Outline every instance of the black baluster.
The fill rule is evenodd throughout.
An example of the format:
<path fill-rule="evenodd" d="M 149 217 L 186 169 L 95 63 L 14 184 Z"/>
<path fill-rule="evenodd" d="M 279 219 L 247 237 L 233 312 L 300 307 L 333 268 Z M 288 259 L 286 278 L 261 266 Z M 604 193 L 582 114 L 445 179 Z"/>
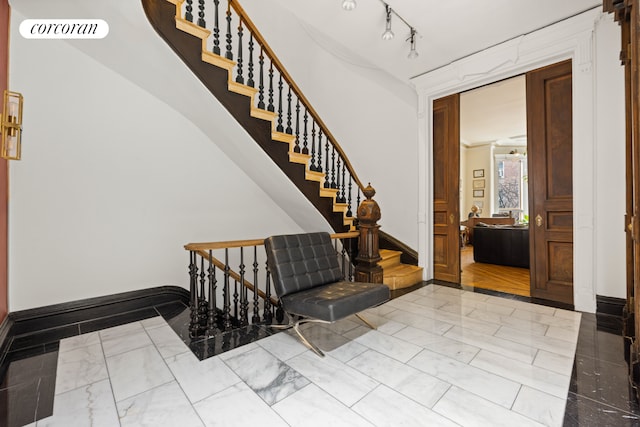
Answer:
<path fill-rule="evenodd" d="M 257 248 L 258 247 L 254 246 L 254 255 L 253 270 L 254 274 L 253 279 L 253 311 L 252 324 L 256 324 L 260 322 L 259 310 L 258 287 L 258 269 L 259 265 L 257 261 Z"/>
<path fill-rule="evenodd" d="M 306 108 L 305 107 L 304 122 L 303 145 L 302 152 L 304 155 L 309 154 L 308 143 L 307 139 L 308 137 L 307 128 L 308 116 L 308 112 Z"/>
<path fill-rule="evenodd" d="M 220 38 L 219 33 L 220 35 L 219 22 L 219 0 L 214 0 L 214 21 L 213 36 L 214 34 L 213 43 L 213 53 L 219 55 L 221 51 L 219 46 L 220 42 Z"/>
<path fill-rule="evenodd" d="M 299 98 L 297 98 L 296 107 L 295 129 L 295 139 L 294 152 L 299 153 L 301 152 L 299 141 L 300 129 L 299 130 L 300 118 L 300 103 Z"/>
<path fill-rule="evenodd" d="M 237 73 L 236 82 L 244 85 L 244 77 L 242 76 L 243 70 L 242 71 L 243 63 L 243 53 L 242 44 L 243 30 L 242 21 L 240 21 L 238 28 L 238 40 Z"/>
<path fill-rule="evenodd" d="M 330 142 L 328 137 L 327 136 L 325 143 L 325 175 L 324 188 L 330 188 L 331 186 L 330 178 L 329 159 L 329 144 Z"/>
<path fill-rule="evenodd" d="M 335 169 L 335 146 L 333 146 L 332 148 L 331 175 L 331 183 L 330 187 L 333 189 L 337 188 L 335 178 L 336 178 Z"/>
<path fill-rule="evenodd" d="M 193 16 L 192 12 L 193 8 L 192 6 L 193 0 L 186 0 L 186 6 L 185 19 L 190 22 L 193 22 Z"/>
<path fill-rule="evenodd" d="M 289 134 L 293 134 L 293 131 L 291 127 L 292 121 L 292 109 L 291 107 L 292 93 L 290 85 L 288 89 L 287 102 L 287 128 L 285 129 L 285 133 Z"/>
<path fill-rule="evenodd" d="M 204 0 L 199 0 L 199 10 L 198 17 L 199 15 L 198 21 L 198 25 L 203 28 L 206 28 L 205 16 L 204 9 L 205 5 L 204 4 Z"/>
<path fill-rule="evenodd" d="M 199 319 L 200 329 L 202 330 L 206 329 L 206 325 L 208 313 L 208 306 L 207 301 L 205 297 L 206 283 L 206 274 L 204 264 L 204 258 L 201 256 L 200 281 L 199 304 Z"/>
<path fill-rule="evenodd" d="M 352 217 L 353 216 L 352 207 L 352 177 L 350 173 L 349 175 L 348 194 L 348 208 L 347 213 L 346 213 L 348 217 Z"/>
<path fill-rule="evenodd" d="M 198 273 L 196 253 L 195 251 L 190 251 L 189 275 L 190 279 L 190 322 L 189 329 L 191 338 L 198 335 L 199 328 L 198 309 L 198 302 L 197 287 Z"/>
<path fill-rule="evenodd" d="M 268 269 L 268 264 L 265 262 L 266 266 L 265 291 L 264 305 L 263 310 L 263 320 L 265 324 L 271 324 L 273 317 L 271 301 L 271 289 L 270 272 Z"/>
<path fill-rule="evenodd" d="M 240 294 L 241 292 L 240 299 L 240 323 L 242 326 L 247 325 L 248 321 L 248 290 L 245 284 L 245 272 L 244 255 L 243 246 L 240 249 Z"/>
<path fill-rule="evenodd" d="M 216 277 L 215 266 L 213 263 L 212 251 L 209 249 L 209 265 L 208 269 L 209 287 L 209 300 L 208 312 L 207 327 L 206 331 L 207 335 L 211 335 L 215 334 L 216 328 L 216 289 L 217 281 Z"/>
<path fill-rule="evenodd" d="M 319 127 L 318 138 L 318 153 L 317 166 L 316 170 L 317 172 L 321 172 L 323 171 L 322 164 L 322 138 L 323 132 L 321 127 Z"/>
<path fill-rule="evenodd" d="M 239 300 L 238 285 L 238 281 L 234 279 L 234 284 L 233 305 L 234 309 L 233 313 L 233 317 L 236 319 L 236 323 L 239 319 L 239 306 L 238 304 Z"/>
<path fill-rule="evenodd" d="M 341 158 L 338 154 L 337 159 L 337 171 L 336 175 L 335 188 L 339 190 L 337 191 L 336 195 L 336 203 L 342 203 L 342 201 L 340 191 L 340 176 L 341 162 Z M 335 149 L 334 152 L 335 154 Z"/>
<path fill-rule="evenodd" d="M 263 51 L 262 47 L 261 47 L 259 59 L 259 97 L 258 108 L 263 109 L 265 108 L 264 99 L 264 87 L 263 80 L 264 72 L 263 68 L 264 64 L 264 58 Z"/>
<path fill-rule="evenodd" d="M 341 183 L 340 187 L 341 193 L 341 203 L 345 203 L 347 202 L 346 197 L 346 189 L 345 176 L 346 160 L 343 160 L 342 171 Z"/>
<path fill-rule="evenodd" d="M 230 3 L 229 1 L 226 16 L 227 25 L 226 40 L 226 50 L 225 57 L 228 59 L 233 60 L 232 47 L 232 43 L 231 22 L 231 18 Z"/>
<path fill-rule="evenodd" d="M 279 94 L 278 113 L 278 124 L 276 128 L 277 132 L 284 132 L 283 123 L 283 111 L 282 106 L 283 100 L 282 95 L 283 83 L 283 79 L 281 73 L 279 77 L 278 90 Z"/>
<path fill-rule="evenodd" d="M 360 205 L 361 195 L 360 191 L 360 187 L 358 187 L 357 197 L 357 201 L 356 210 L 358 209 Z"/>
<path fill-rule="evenodd" d="M 275 111 L 274 102 L 274 95 L 273 97 L 274 90 L 273 81 L 274 71 L 273 64 L 271 61 L 270 65 L 269 74 L 269 78 L 268 105 L 267 110 L 273 112 Z"/>
<path fill-rule="evenodd" d="M 225 248 L 225 256 L 224 277 L 223 300 L 224 298 L 223 313 L 223 330 L 227 330 L 231 328 L 231 313 L 230 288 L 229 290 L 230 284 L 229 280 L 230 276 L 230 269 L 228 261 L 228 248 Z"/>
<path fill-rule="evenodd" d="M 315 125 L 315 121 L 312 121 L 311 144 L 311 163 L 310 170 L 314 171 L 318 171 L 317 170 L 315 155 L 315 140 L 316 134 Z M 306 125 L 306 120 L 305 122 L 305 127 Z"/>
<path fill-rule="evenodd" d="M 247 85 L 251 87 L 255 87 L 255 83 L 253 79 L 254 73 L 253 75 L 254 67 L 253 57 L 254 45 L 253 36 L 251 32 L 250 34 L 250 39 L 248 45 L 249 55 L 248 72 L 248 76 Z"/>

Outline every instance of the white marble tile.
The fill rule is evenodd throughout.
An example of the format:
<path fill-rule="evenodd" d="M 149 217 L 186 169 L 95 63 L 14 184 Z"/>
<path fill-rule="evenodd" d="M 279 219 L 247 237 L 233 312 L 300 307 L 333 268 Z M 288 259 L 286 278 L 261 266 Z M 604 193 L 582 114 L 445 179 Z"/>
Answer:
<path fill-rule="evenodd" d="M 114 336 L 110 336 L 107 338 L 102 338 L 102 345 L 105 356 L 108 357 L 125 352 L 150 345 L 152 345 L 152 342 L 144 329 L 142 329 L 126 334 Z"/>
<path fill-rule="evenodd" d="M 394 336 L 427 349 L 434 352 L 447 356 L 464 363 L 469 363 L 480 350 L 479 348 L 462 342 L 425 331 L 409 326 L 395 334 Z"/>
<path fill-rule="evenodd" d="M 486 301 L 494 304 L 506 306 L 514 308 L 517 310 L 523 310 L 532 313 L 538 313 L 551 316 L 555 313 L 555 308 L 537 304 L 530 303 L 513 299 L 505 298 L 494 296 L 490 296 Z"/>
<path fill-rule="evenodd" d="M 324 327 L 324 325 L 316 324 L 308 324 L 309 326 L 302 331 L 302 333 L 308 341 L 313 343 L 323 351 L 328 352 L 332 351 L 346 344 L 351 341 L 351 339 L 336 333 Z M 348 334 L 355 330 L 357 330 L 362 327 L 359 326 L 345 333 Z M 297 335 L 294 331 L 290 332 L 298 339 L 299 339 Z"/>
<path fill-rule="evenodd" d="M 349 340 L 348 342 L 332 350 L 325 353 L 328 354 L 332 357 L 344 363 L 348 362 L 356 356 L 368 350 L 369 348 L 355 341 Z"/>
<path fill-rule="evenodd" d="M 82 427 L 86 426 L 99 427 L 111 427 L 119 425 L 117 411 L 113 398 L 110 385 L 109 380 L 105 379 L 91 384 L 86 385 L 64 393 L 56 395 L 54 401 L 53 416 L 37 421 L 39 427 Z"/>
<path fill-rule="evenodd" d="M 554 326 L 549 326 L 545 336 L 562 340 L 574 343 L 577 342 L 576 339 L 578 331 Z"/>
<path fill-rule="evenodd" d="M 557 308 L 553 314 L 555 317 L 559 317 L 573 320 L 574 321 L 579 322 L 581 319 L 582 314 L 578 311 L 573 311 L 561 309 Z"/>
<path fill-rule="evenodd" d="M 146 330 L 162 326 L 168 325 L 164 318 L 161 316 L 158 316 L 146 319 L 139 321 Z"/>
<path fill-rule="evenodd" d="M 562 398 L 566 398 L 568 390 L 570 378 L 570 372 L 563 375 L 529 364 L 514 360 L 508 357 L 482 350 L 474 359 L 471 363 L 471 365 L 484 370 L 553 395 Z"/>
<path fill-rule="evenodd" d="M 261 340 L 257 341 L 257 344 L 279 359 L 285 361 L 304 352 L 308 349 L 300 340 L 295 332 L 286 332 L 277 333 Z"/>
<path fill-rule="evenodd" d="M 429 408 L 433 406 L 449 388 L 450 384 L 422 372 L 414 368 L 371 350 L 369 350 L 350 361 L 348 365 L 352 367 L 421 404 Z"/>
<path fill-rule="evenodd" d="M 287 427 L 287 423 L 244 383 L 241 382 L 195 404 L 194 407 L 206 426 L 242 427 L 253 426 Z M 250 408 L 250 410 L 239 410 L 240 405 L 244 408 Z"/>
<path fill-rule="evenodd" d="M 409 299 L 407 297 L 406 301 L 412 303 L 426 307 L 433 308 L 431 309 L 436 309 L 445 305 L 451 303 L 451 301 L 447 299 L 437 298 L 432 294 L 428 294 L 430 295 Z M 459 297 L 452 297 L 455 298 L 459 301 Z"/>
<path fill-rule="evenodd" d="M 149 329 L 146 330 L 151 340 L 158 350 L 163 358 L 171 357 L 184 352 L 190 352 L 190 350 L 182 340 L 169 325 L 165 324 L 165 325 L 160 326 Z"/>
<path fill-rule="evenodd" d="M 512 315 L 514 317 L 548 325 L 577 331 L 579 330 L 580 320 L 579 318 L 574 318 L 572 319 L 554 316 L 553 314 L 534 312 L 529 311 L 523 308 L 517 308 Z"/>
<path fill-rule="evenodd" d="M 507 355 L 515 359 L 528 363 L 532 363 L 538 349 L 503 338 L 484 334 L 458 327 L 454 327 L 443 336 L 497 353 Z"/>
<path fill-rule="evenodd" d="M 540 426 L 542 425 L 526 417 L 495 404 L 484 399 L 477 395 L 461 389 L 457 387 L 452 387 L 434 407 L 434 411 L 450 419 L 463 426 L 476 427 L 501 427 L 499 426 L 510 427 Z"/>
<path fill-rule="evenodd" d="M 329 426 L 334 427 L 373 427 L 370 423 L 335 399 L 330 395 L 313 384 L 310 384 L 292 395 L 277 403 L 272 407 L 291 427 L 325 427 Z"/>
<path fill-rule="evenodd" d="M 237 355 L 254 349 L 259 347 L 256 342 L 252 342 L 252 343 L 247 344 L 228 351 L 221 354 L 216 357 L 218 357 L 223 360 L 223 361 L 236 356 Z"/>
<path fill-rule="evenodd" d="M 106 329 L 99 331 L 99 334 L 102 340 L 103 340 L 125 335 L 143 330 L 142 324 L 139 322 L 134 322 L 126 324 Z"/>
<path fill-rule="evenodd" d="M 453 327 L 452 324 L 429 318 L 414 313 L 410 313 L 400 309 L 399 309 L 385 316 L 400 323 L 434 333 L 440 335 L 444 333 Z"/>
<path fill-rule="evenodd" d="M 342 319 L 330 324 L 323 324 L 323 326 L 333 332 L 338 334 L 342 334 L 363 324 L 358 318 L 354 316 L 347 317 L 349 318 Z M 374 313 L 368 315 L 371 316 L 379 316 Z M 364 317 L 368 316 L 363 314 Z"/>
<path fill-rule="evenodd" d="M 375 330 L 372 330 L 366 327 L 362 327 L 348 332 L 344 335 L 365 346 L 395 359 L 401 362 L 406 362 L 422 350 L 420 346 L 409 343 L 396 337 L 390 336 Z"/>
<path fill-rule="evenodd" d="M 381 305 L 376 307 L 370 308 L 362 312 L 364 315 L 369 314 L 367 313 L 374 314 L 380 316 L 385 316 L 391 312 L 395 311 L 397 309 L 396 308 L 392 306 L 387 304 L 386 304 Z"/>
<path fill-rule="evenodd" d="M 164 361 L 154 346 L 150 346 L 144 347 L 110 357 L 106 359 L 114 395 L 117 402 L 128 398 L 173 380 L 174 378 Z"/>
<path fill-rule="evenodd" d="M 390 335 L 392 335 L 407 326 L 402 323 L 389 319 L 390 318 L 374 315 L 367 315 L 363 317 L 375 327 L 377 331 Z M 368 326 L 361 321 L 357 326 Z M 342 333 L 345 334 L 350 331 L 346 331 Z"/>
<path fill-rule="evenodd" d="M 347 406 L 351 406 L 378 385 L 376 381 L 330 356 L 326 356 L 323 358 L 318 357 L 315 353 L 308 351 L 289 360 L 287 364 L 315 384 Z"/>
<path fill-rule="evenodd" d="M 204 427 L 203 423 L 176 382 L 175 381 L 160 386 L 117 403 L 117 406 L 121 427 L 136 427 L 140 426 L 159 427 L 163 426 L 170 427 L 178 426 L 183 427 Z"/>
<path fill-rule="evenodd" d="M 512 410 L 538 422 L 546 426 L 553 427 L 559 427 L 563 425 L 566 402 L 566 398 L 561 398 L 547 394 L 538 390 L 523 386 L 512 408 Z"/>
<path fill-rule="evenodd" d="M 458 387 L 481 396 L 488 400 L 498 404 L 506 408 L 510 408 L 514 401 L 521 385 L 513 381 L 478 368 L 459 362 L 447 357 L 425 350 L 424 350 L 408 363 L 408 364 L 426 373 Z"/>
<path fill-rule="evenodd" d="M 228 359 L 224 362 L 259 396 L 270 406 L 290 395 L 300 389 L 309 384 L 309 380 L 293 369 L 262 348 L 257 348 Z"/>
<path fill-rule="evenodd" d="M 533 365 L 564 375 L 569 375 L 571 374 L 574 362 L 574 356 L 565 356 L 543 350 L 539 350 L 534 361 Z"/>
<path fill-rule="evenodd" d="M 67 351 L 59 354 L 57 368 L 55 390 L 56 395 L 62 393 L 108 378 L 108 374 L 103 353 L 101 344 L 97 343 Z"/>
<path fill-rule="evenodd" d="M 414 427 L 434 426 L 451 427 L 458 426 L 455 423 L 406 397 L 399 393 L 383 385 L 381 385 L 366 396 L 351 408 L 356 412 L 374 424 L 379 427 L 394 427 L 399 426 Z"/>
<path fill-rule="evenodd" d="M 487 311 L 475 310 L 468 314 L 469 319 L 470 318 L 498 324 L 498 325 L 505 326 L 515 329 L 521 330 L 528 333 L 536 335 L 545 335 L 545 334 L 550 326 L 543 324 L 516 318 L 508 315 L 504 315 Z"/>
<path fill-rule="evenodd" d="M 577 340 L 577 331 L 575 341 L 571 342 L 551 337 L 526 334 L 521 331 L 505 327 L 503 327 L 494 335 L 497 337 L 527 346 L 533 347 L 544 350 L 567 356 L 574 356 Z"/>
<path fill-rule="evenodd" d="M 194 355 L 190 352 L 186 352 L 164 359 L 179 384 L 190 401 L 194 403 L 206 398 L 216 393 L 241 381 L 241 379 L 218 357 L 212 357 L 201 361 Z"/>
<path fill-rule="evenodd" d="M 100 338 L 98 332 L 93 332 L 91 333 L 83 334 L 68 338 L 60 340 L 59 347 L 59 353 L 61 353 L 92 345 L 99 344 L 100 342 Z"/>
<path fill-rule="evenodd" d="M 465 316 L 471 312 L 475 309 L 474 307 L 457 303 L 448 303 L 437 308 L 437 310 L 444 312 L 455 314 L 461 316 Z"/>

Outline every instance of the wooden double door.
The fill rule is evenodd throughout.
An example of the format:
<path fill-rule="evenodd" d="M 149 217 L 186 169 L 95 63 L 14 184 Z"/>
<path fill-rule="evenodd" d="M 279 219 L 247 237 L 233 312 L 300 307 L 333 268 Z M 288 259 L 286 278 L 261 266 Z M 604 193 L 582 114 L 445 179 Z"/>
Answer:
<path fill-rule="evenodd" d="M 531 296 L 573 305 L 573 193 L 572 168 L 572 66 L 570 60 L 528 72 L 526 76 L 528 161 Z M 433 189 L 434 279 L 460 283 L 460 250 L 459 239 L 460 225 L 459 180 L 460 174 L 459 93 L 434 101 L 433 112 L 433 160 L 434 164 Z"/>

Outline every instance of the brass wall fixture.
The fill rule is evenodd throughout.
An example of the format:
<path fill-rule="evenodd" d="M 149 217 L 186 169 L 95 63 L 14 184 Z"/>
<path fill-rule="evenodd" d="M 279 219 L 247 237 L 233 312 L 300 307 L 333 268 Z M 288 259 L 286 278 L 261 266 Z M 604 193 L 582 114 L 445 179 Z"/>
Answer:
<path fill-rule="evenodd" d="M 20 93 L 4 90 L 3 107 L 0 125 L 1 136 L 0 156 L 5 159 L 14 160 L 19 160 L 21 156 L 22 117 L 23 111 L 23 97 Z"/>

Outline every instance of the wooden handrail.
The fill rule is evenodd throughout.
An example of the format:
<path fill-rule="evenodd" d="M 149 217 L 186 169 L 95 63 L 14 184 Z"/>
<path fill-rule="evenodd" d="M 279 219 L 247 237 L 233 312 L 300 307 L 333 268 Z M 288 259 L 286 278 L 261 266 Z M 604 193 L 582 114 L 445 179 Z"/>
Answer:
<path fill-rule="evenodd" d="M 209 252 L 202 250 L 197 250 L 196 252 L 205 259 L 209 261 L 209 260 L 217 267 L 224 272 L 225 264 L 213 256 L 209 257 Z M 255 286 L 251 282 L 246 279 L 242 280 L 241 275 L 231 269 L 229 272 L 229 276 L 233 279 L 238 282 L 244 283 L 244 286 L 254 292 Z M 271 296 L 269 299 L 273 306 L 277 306 L 279 302 L 278 298 Z M 259 296 L 263 299 L 267 299 L 266 293 L 259 289 L 258 288 L 257 292 Z"/>
<path fill-rule="evenodd" d="M 189 243 L 184 246 L 185 250 L 192 251 L 205 251 L 217 249 L 233 248 L 253 246 L 260 246 L 264 244 L 264 239 L 253 239 L 251 240 L 240 240 L 216 242 L 194 243 Z M 351 231 L 353 232 L 337 233 L 331 234 L 331 239 L 341 239 L 354 238 L 359 236 L 359 231 Z"/>
<path fill-rule="evenodd" d="M 360 189 L 364 191 L 365 187 L 360 180 L 344 151 L 330 131 L 328 127 L 322 120 L 309 101 L 304 95 L 301 90 L 297 85 L 259 31 L 237 0 L 229 0 L 229 3 L 234 9 L 241 19 L 254 35 L 254 39 L 258 40 L 259 44 L 288 83 L 296 95 L 303 103 L 312 116 L 322 129 L 325 135 L 331 140 L 333 145 L 341 156 L 346 164 L 351 175 Z"/>

